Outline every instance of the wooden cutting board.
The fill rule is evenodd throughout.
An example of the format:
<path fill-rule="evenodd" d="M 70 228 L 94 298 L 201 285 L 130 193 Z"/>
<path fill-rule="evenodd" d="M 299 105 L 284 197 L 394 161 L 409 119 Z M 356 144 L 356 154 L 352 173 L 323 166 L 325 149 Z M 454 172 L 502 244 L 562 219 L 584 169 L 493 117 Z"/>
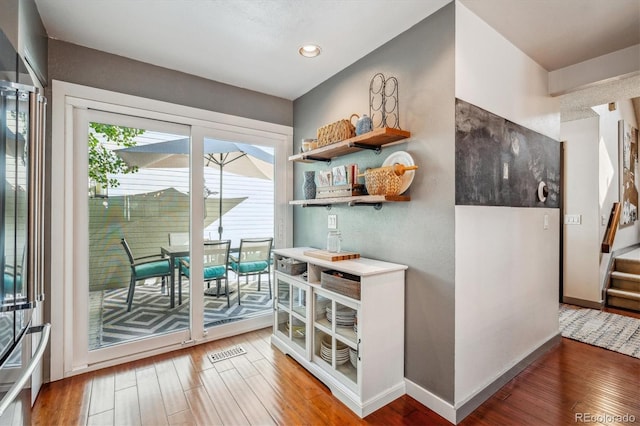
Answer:
<path fill-rule="evenodd" d="M 360 258 L 360 254 L 353 252 L 345 252 L 335 253 L 325 250 L 317 249 L 312 250 L 307 250 L 303 252 L 304 255 L 317 258 L 324 260 L 331 261 L 336 261 Z"/>

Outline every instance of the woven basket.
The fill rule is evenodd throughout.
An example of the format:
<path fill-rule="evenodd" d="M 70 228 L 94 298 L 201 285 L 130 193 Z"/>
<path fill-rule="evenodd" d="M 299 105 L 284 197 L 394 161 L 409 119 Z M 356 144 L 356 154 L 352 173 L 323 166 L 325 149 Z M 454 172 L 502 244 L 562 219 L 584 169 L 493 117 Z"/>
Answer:
<path fill-rule="evenodd" d="M 355 136 L 355 127 L 351 121 L 355 115 L 356 118 L 360 117 L 356 114 L 352 114 L 349 120 L 345 119 L 320 127 L 317 131 L 317 139 L 318 147 L 329 145 Z"/>
<path fill-rule="evenodd" d="M 400 193 L 402 178 L 396 175 L 392 168 L 384 167 L 383 168 L 369 169 L 365 171 L 365 185 L 369 195 L 397 195 Z"/>

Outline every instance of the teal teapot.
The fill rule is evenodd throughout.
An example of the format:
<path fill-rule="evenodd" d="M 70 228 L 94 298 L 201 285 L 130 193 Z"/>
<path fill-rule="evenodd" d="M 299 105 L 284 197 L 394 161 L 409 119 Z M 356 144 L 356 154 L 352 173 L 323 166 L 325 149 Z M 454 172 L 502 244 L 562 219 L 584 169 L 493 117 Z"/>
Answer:
<path fill-rule="evenodd" d="M 373 129 L 372 119 L 365 114 L 363 114 L 361 118 L 358 119 L 356 123 L 355 130 L 356 135 L 359 135 L 372 131 Z"/>

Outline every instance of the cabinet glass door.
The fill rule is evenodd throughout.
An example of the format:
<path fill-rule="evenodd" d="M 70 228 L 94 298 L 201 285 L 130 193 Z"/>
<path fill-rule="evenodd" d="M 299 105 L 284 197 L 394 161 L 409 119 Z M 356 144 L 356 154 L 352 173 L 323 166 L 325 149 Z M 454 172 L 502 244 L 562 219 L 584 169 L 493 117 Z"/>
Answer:
<path fill-rule="evenodd" d="M 317 291 L 314 295 L 314 329 L 313 358 L 316 363 L 333 374 L 343 376 L 348 379 L 347 383 L 356 388 L 358 381 L 358 358 L 357 315 L 357 309 L 355 304 L 350 306 L 335 300 Z"/>
<path fill-rule="evenodd" d="M 308 293 L 306 285 L 287 279 L 277 272 L 276 277 L 276 286 L 278 294 L 278 298 L 276 306 L 276 320 L 275 329 L 278 336 L 294 344 L 293 347 L 303 354 L 306 354 L 307 342 L 307 324 L 306 320 L 308 300 Z"/>
<path fill-rule="evenodd" d="M 275 319 L 274 331 L 282 337 L 288 338 L 289 334 L 287 329 L 290 318 L 290 305 L 291 297 L 290 299 L 291 291 L 290 285 L 288 282 L 281 279 L 279 274 L 276 274 L 276 299 L 275 308 L 276 312 Z"/>

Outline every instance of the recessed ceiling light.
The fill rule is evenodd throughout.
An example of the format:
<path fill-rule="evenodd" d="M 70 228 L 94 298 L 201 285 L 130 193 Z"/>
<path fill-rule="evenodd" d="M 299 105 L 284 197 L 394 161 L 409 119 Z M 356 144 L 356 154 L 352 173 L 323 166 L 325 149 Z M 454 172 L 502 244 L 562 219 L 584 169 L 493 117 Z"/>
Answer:
<path fill-rule="evenodd" d="M 319 46 L 311 44 L 306 44 L 308 45 L 303 45 L 299 50 L 299 52 L 302 56 L 311 58 L 314 57 L 318 56 L 321 52 L 321 50 Z"/>

